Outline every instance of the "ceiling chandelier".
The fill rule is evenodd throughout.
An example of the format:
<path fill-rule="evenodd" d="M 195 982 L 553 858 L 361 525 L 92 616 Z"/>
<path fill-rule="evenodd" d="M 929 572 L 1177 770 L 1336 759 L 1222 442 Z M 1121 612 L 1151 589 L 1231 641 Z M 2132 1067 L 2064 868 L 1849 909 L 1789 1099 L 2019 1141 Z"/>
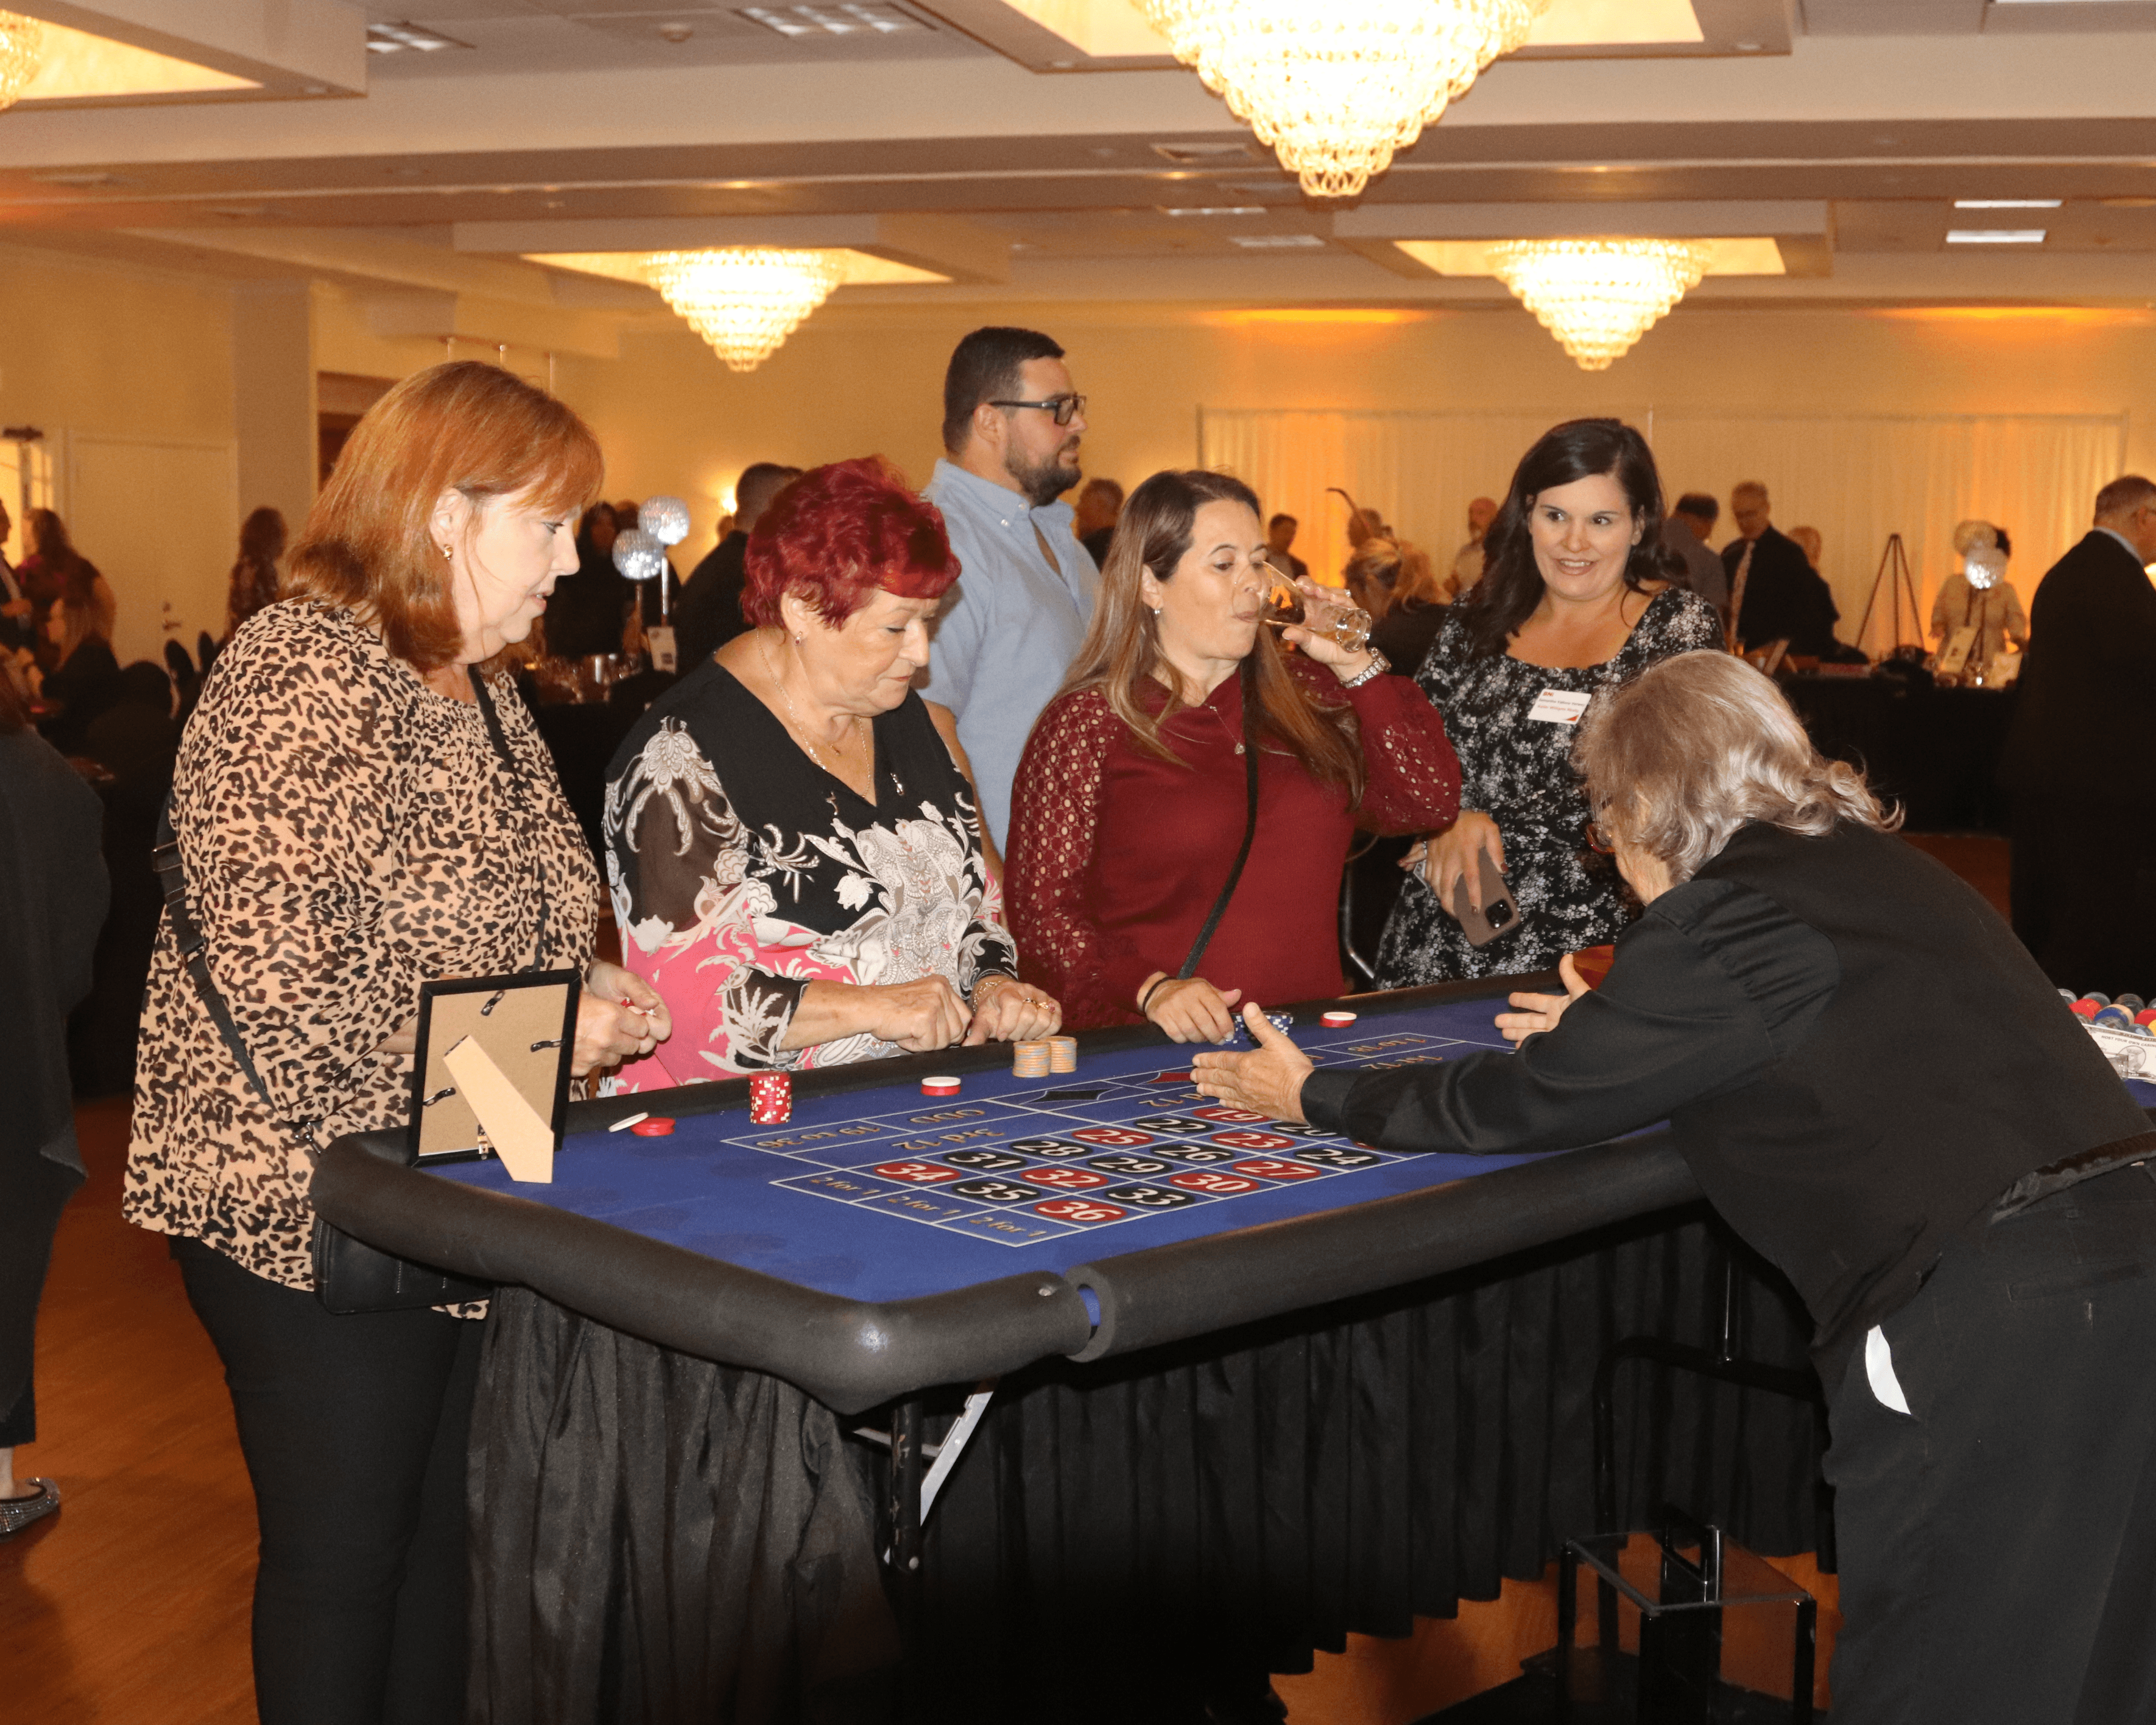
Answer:
<path fill-rule="evenodd" d="M 1389 166 L 1396 150 L 1408 147 L 1496 56 L 1521 46 L 1548 0 L 1142 0 L 1142 10 L 1174 51 L 1270 147 L 1312 198 L 1353 198 Z"/>
<path fill-rule="evenodd" d="M 7 108 L 18 100 L 38 74 L 41 64 L 44 25 L 38 20 L 10 11 L 0 10 L 0 110 Z"/>
<path fill-rule="evenodd" d="M 742 247 L 652 254 L 643 260 L 644 275 L 675 311 L 690 323 L 734 372 L 751 372 L 778 349 L 798 326 L 826 300 L 842 279 L 844 263 L 836 252 L 805 249 Z"/>
<path fill-rule="evenodd" d="M 1585 371 L 1603 371 L 1624 354 L 1703 277 L 1712 249 L 1703 242 L 1640 239 L 1518 240 L 1491 247 L 1488 255 L 1494 272 Z"/>

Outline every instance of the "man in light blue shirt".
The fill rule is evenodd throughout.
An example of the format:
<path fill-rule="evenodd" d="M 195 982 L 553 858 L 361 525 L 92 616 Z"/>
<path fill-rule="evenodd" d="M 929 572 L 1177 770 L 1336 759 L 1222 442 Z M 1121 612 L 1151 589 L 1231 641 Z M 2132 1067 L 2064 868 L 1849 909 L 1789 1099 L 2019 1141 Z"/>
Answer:
<path fill-rule="evenodd" d="M 948 458 L 938 461 L 925 495 L 942 511 L 962 572 L 937 617 L 924 697 L 951 708 L 978 789 L 983 820 L 998 850 L 1006 842 L 1015 770 L 1034 721 L 1056 691 L 1082 642 L 1097 595 L 1100 576 L 1091 556 L 1072 532 L 1073 510 L 1057 500 L 1081 478 L 1078 450 L 1087 423 L 1059 345 L 1036 331 L 992 326 L 971 332 L 955 349 L 947 372 L 942 435 Z"/>

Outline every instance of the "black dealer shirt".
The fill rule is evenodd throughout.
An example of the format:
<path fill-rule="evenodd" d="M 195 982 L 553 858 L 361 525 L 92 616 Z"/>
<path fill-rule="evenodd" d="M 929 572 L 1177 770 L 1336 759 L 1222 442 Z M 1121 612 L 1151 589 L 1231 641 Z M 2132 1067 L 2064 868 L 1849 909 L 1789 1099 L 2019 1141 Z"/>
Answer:
<path fill-rule="evenodd" d="M 1604 986 L 1570 1006 L 1555 1031 L 1530 1038 L 1519 1050 L 1367 1075 L 1321 1070 L 1305 1081 L 1301 1106 L 1312 1122 L 1388 1148 L 1489 1153 L 1580 1147 L 1666 1119 L 1704 1192 L 1738 1233 L 1789 1275 L 1811 1310 L 1824 1371 L 1866 1329 L 1911 1298 L 1942 1251 L 2021 1175 L 2056 1160 L 2147 1132 L 2149 1122 L 2004 922 L 1964 884 L 1895 837 L 1853 825 L 1812 839 L 1757 824 L 1741 829 L 1694 879 L 1660 896 L 1621 937 Z"/>

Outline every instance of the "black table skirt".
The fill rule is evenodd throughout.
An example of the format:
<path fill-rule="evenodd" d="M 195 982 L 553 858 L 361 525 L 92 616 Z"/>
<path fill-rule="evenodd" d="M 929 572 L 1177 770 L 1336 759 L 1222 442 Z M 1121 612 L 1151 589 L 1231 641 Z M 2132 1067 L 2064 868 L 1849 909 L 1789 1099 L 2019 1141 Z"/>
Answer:
<path fill-rule="evenodd" d="M 1707 1346 L 1719 1335 L 1725 1253 L 1737 1253 L 1742 1352 L 1774 1365 L 1802 1365 L 1809 1327 L 1787 1284 L 1696 1207 L 1385 1295 L 1088 1367 L 1054 1361 L 1009 1378 L 935 1506 L 927 1534 L 921 1622 L 905 1688 L 942 1720 L 1194 1720 L 1204 1686 L 1228 1671 L 1299 1671 L 1352 1631 L 1393 1635 L 1543 1570 L 1567 1536 L 1593 1530 L 1591 1391 L 1597 1359 L 1615 1337 L 1641 1332 Z M 491 1318 L 474 1446 L 475 1720 L 562 1724 L 885 1719 L 896 1705 L 896 1632 L 879 1562 L 881 1454 L 846 1436 L 830 1411 L 778 1380 L 670 1353 L 510 1290 Z M 1714 1520 L 1755 1551 L 1782 1554 L 1818 1546 L 1817 1432 L 1811 1405 L 1630 1364 L 1618 1380 L 1621 1521 L 1645 1526 L 1665 1498 Z"/>

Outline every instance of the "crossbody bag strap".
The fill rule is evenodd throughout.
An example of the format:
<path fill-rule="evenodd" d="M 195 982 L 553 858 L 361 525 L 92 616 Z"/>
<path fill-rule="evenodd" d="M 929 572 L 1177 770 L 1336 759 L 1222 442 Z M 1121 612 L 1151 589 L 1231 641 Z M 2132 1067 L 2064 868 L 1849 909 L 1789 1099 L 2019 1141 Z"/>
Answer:
<path fill-rule="evenodd" d="M 192 912 L 185 871 L 172 818 L 172 798 L 169 793 L 161 811 L 151 858 L 179 956 L 191 981 L 223 1042 L 263 1105 L 274 1117 L 277 1111 L 207 963 L 207 940 Z"/>
<path fill-rule="evenodd" d="M 1259 802 L 1255 654 L 1244 659 L 1240 674 L 1243 708 L 1243 755 L 1245 767 L 1246 822 L 1240 845 L 1224 884 L 1177 976 L 1183 980 L 1194 976 L 1206 949 L 1224 914 L 1240 878 L 1254 843 Z"/>
<path fill-rule="evenodd" d="M 483 676 L 475 670 L 469 675 L 474 696 L 493 746 L 513 783 L 521 785 L 524 774 L 507 738 L 491 694 Z M 550 905 L 546 889 L 545 865 L 535 857 L 534 865 L 539 898 L 538 922 L 535 937 L 533 969 L 543 966 Z"/>

